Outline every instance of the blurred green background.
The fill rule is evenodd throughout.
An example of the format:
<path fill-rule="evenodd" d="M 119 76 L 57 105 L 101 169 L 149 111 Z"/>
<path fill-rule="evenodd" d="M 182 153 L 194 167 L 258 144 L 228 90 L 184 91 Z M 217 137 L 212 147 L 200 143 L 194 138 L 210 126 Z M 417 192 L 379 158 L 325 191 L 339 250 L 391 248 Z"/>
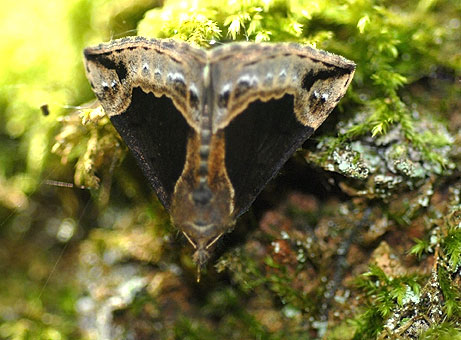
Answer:
<path fill-rule="evenodd" d="M 3 1 L 0 6 L 0 34 L 2 42 L 0 54 L 0 270 L 0 339 L 81 339 L 76 312 L 77 299 L 81 294 L 80 288 L 75 285 L 79 242 L 84 239 L 89 229 L 97 224 L 98 212 L 90 190 L 61 187 L 57 187 L 53 181 L 61 181 L 73 185 L 75 158 L 86 149 L 87 133 L 77 115 L 76 130 L 80 124 L 82 140 L 65 160 L 51 153 L 58 131 L 62 126 L 60 118 L 73 112 L 77 106 L 94 98 L 86 80 L 82 63 L 82 51 L 85 46 L 108 39 L 114 35 L 131 33 L 146 9 L 154 7 L 157 3 L 153 1 L 58 1 Z M 49 116 L 44 116 L 39 108 L 44 105 L 48 106 Z"/>

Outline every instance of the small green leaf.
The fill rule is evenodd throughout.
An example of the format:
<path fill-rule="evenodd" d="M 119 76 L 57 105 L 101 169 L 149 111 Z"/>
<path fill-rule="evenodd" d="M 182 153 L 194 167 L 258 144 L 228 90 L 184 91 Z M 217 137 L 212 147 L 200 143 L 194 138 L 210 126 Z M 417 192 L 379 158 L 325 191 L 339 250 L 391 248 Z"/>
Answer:
<path fill-rule="evenodd" d="M 370 19 L 368 15 L 366 15 L 359 19 L 359 20 L 357 24 L 357 28 L 358 28 L 360 33 L 363 34 L 365 30 L 365 28 L 370 21 Z"/>
<path fill-rule="evenodd" d="M 428 241 L 415 238 L 412 240 L 416 243 L 415 244 L 410 250 L 409 253 L 418 257 L 419 258 L 421 257 L 424 252 L 428 252 L 430 245 Z"/>

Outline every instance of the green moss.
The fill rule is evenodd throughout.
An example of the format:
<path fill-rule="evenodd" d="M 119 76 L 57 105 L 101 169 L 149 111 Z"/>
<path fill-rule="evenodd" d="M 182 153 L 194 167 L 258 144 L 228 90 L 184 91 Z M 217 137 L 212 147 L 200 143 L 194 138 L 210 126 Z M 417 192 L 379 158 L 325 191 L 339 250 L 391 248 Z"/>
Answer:
<path fill-rule="evenodd" d="M 432 275 L 421 290 L 418 283 L 422 281 L 422 277 L 413 276 L 389 277 L 378 267 L 371 267 L 369 271 L 357 280 L 357 284 L 368 303 L 363 314 L 358 317 L 356 339 L 365 338 L 372 338 L 380 334 L 381 339 L 391 339 L 395 337 L 408 337 L 420 335 L 422 339 L 432 339 L 439 329 L 440 334 L 461 336 L 461 327 L 459 323 L 461 319 L 460 309 L 461 293 L 458 282 L 459 264 L 459 228 L 460 218 L 457 198 L 450 203 L 455 204 L 449 208 L 450 212 L 446 217 L 433 220 L 433 226 L 437 232 L 431 236 L 429 241 L 417 240 L 410 252 L 420 257 L 437 249 L 435 260 L 437 265 L 432 268 Z M 443 326 L 439 325 L 442 319 L 446 322 Z"/>
<path fill-rule="evenodd" d="M 461 328 L 451 323 L 445 322 L 438 325 L 434 325 L 429 329 L 421 334 L 419 338 L 421 340 L 448 340 L 457 339 L 461 337 Z"/>
<path fill-rule="evenodd" d="M 447 236 L 443 239 L 442 248 L 444 252 L 447 256 L 449 265 L 451 271 L 455 272 L 461 263 L 461 225 L 453 226 L 448 230 Z"/>
<path fill-rule="evenodd" d="M 409 302 L 413 302 L 418 303 L 420 298 L 420 286 L 419 281 L 422 279 L 416 275 L 408 275 L 397 277 L 388 277 L 380 267 L 376 266 L 371 266 L 368 272 L 363 274 L 360 278 L 358 278 L 356 284 L 366 297 L 368 304 L 365 313 L 360 316 L 357 322 L 357 330 L 354 339 L 366 339 L 374 337 L 381 332 L 384 326 L 384 322 L 394 309 L 398 307 L 402 307 Z"/>

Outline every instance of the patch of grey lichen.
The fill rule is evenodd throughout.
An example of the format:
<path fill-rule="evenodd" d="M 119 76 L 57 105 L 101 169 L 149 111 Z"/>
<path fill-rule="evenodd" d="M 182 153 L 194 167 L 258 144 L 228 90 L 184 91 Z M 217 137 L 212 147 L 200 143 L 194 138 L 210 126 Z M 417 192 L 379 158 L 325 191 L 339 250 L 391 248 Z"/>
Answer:
<path fill-rule="evenodd" d="M 369 198 L 389 198 L 392 194 L 406 190 L 412 190 L 421 186 L 431 177 L 437 175 L 448 175 L 456 166 L 450 158 L 451 146 L 455 139 L 448 131 L 444 124 L 431 120 L 427 117 L 415 120 L 414 126 L 416 133 L 423 135 L 430 133 L 436 135 L 441 142 L 434 144 L 432 151 L 439 155 L 443 163 L 427 160 L 422 149 L 412 145 L 406 137 L 401 125 L 394 125 L 386 134 L 373 137 L 369 135 L 356 140 L 352 140 L 343 138 L 349 129 L 365 119 L 366 113 L 360 113 L 346 123 L 340 122 L 338 128 L 340 137 L 323 137 L 314 150 L 310 150 L 305 153 L 306 160 L 328 171 L 339 173 L 345 178 L 339 184 L 344 191 L 352 196 L 365 196 Z"/>

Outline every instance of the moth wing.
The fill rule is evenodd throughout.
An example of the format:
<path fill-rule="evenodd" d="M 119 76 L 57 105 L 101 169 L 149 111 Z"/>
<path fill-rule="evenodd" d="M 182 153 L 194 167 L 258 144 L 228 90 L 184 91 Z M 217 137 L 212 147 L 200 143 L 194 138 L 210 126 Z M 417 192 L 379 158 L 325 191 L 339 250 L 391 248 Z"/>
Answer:
<path fill-rule="evenodd" d="M 137 37 L 121 39 L 84 50 L 84 58 L 87 77 L 94 92 L 111 121 L 134 155 L 141 168 L 153 187 L 164 206 L 169 209 L 175 185 L 184 167 L 186 152 L 187 137 L 192 129 L 198 130 L 201 103 L 204 93 L 201 77 L 202 70 L 206 61 L 206 55 L 204 51 L 196 49 L 185 43 L 168 40 L 159 40 Z"/>
<path fill-rule="evenodd" d="M 341 57 L 298 44 L 253 44 L 239 43 L 221 47 L 211 51 L 211 76 L 214 94 L 213 119 L 213 132 L 224 130 L 225 140 L 225 159 L 226 169 L 234 190 L 234 213 L 237 217 L 246 211 L 268 181 L 275 176 L 281 167 L 292 154 L 322 123 L 344 95 L 355 71 L 355 64 Z"/>

